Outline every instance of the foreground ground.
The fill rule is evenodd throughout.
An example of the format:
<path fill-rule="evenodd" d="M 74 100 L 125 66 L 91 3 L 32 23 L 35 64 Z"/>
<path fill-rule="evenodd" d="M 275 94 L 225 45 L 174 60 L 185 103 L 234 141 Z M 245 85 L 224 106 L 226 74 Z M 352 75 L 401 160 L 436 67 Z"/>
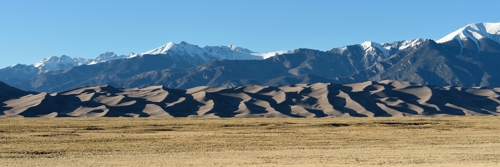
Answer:
<path fill-rule="evenodd" d="M 215 166 L 455 166 L 500 166 L 500 117 L 452 117 L 447 118 L 339 118 L 317 119 L 153 119 L 109 118 L 87 119 L 83 118 L 31 119 L 0 119 L 0 166 Z"/>

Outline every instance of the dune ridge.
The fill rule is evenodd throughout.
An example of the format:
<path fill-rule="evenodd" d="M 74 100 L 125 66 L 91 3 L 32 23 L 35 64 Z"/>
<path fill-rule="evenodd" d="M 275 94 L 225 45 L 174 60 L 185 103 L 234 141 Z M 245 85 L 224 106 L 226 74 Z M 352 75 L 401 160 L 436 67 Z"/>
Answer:
<path fill-rule="evenodd" d="M 154 86 L 143 88 L 119 89 L 109 85 L 84 87 L 57 93 L 43 93 L 27 92 L 23 94 L 18 91 L 11 97 L 4 93 L 6 98 L 1 99 L 0 118 L 15 117 L 156 117 L 160 118 L 183 117 L 200 117 L 207 118 L 230 117 L 251 118 L 255 117 L 278 118 L 361 117 L 392 117 L 415 116 L 442 116 L 491 115 L 495 116 L 500 114 L 500 89 L 496 88 L 491 89 L 478 87 L 468 88 L 448 86 L 444 87 L 428 86 L 406 82 L 385 80 L 378 82 L 374 81 L 346 84 L 331 84 L 327 83 L 301 84 L 277 87 L 253 85 L 230 88 L 216 88 L 201 86 L 185 90 L 171 89 L 161 86 Z M 0 90 L 15 90 L 4 84 L 0 86 Z"/>

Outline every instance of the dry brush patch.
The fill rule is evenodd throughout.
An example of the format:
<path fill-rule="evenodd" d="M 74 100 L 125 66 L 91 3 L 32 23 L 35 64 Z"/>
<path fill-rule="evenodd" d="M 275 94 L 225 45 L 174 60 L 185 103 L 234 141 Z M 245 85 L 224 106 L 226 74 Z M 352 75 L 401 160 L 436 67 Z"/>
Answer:
<path fill-rule="evenodd" d="M 245 166 L 260 165 L 285 166 L 323 165 L 350 166 L 354 165 L 367 166 L 410 166 L 433 165 L 440 166 L 497 165 L 500 161 L 500 117 L 448 117 L 446 118 L 339 118 L 317 119 L 254 119 L 250 118 L 240 119 L 191 119 L 187 118 L 171 119 L 98 118 L 14 119 L 0 119 L 0 166 L 29 166 L 36 163 L 40 166 L 63 166 L 68 163 L 86 166 L 135 165 L 160 165 L 174 166 L 185 165 L 226 166 L 241 165 Z"/>

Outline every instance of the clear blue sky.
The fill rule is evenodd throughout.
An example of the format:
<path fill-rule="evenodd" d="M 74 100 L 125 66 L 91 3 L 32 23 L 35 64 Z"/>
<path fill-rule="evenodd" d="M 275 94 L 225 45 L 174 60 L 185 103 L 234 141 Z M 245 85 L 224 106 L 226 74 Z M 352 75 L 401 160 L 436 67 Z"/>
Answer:
<path fill-rule="evenodd" d="M 93 58 L 106 51 L 113 51 L 118 54 L 138 53 L 147 51 L 171 41 L 177 43 L 183 41 L 202 46 L 207 45 L 226 45 L 233 44 L 259 52 L 305 48 L 324 50 L 365 41 L 386 42 L 417 38 L 438 39 L 467 24 L 478 22 L 500 22 L 500 0 L 455 0 L 385 0 L 381 1 L 367 0 L 201 0 L 30 0 L 0 0 L 0 69 L 16 63 L 32 64 L 44 57 L 66 55 L 73 57 Z"/>

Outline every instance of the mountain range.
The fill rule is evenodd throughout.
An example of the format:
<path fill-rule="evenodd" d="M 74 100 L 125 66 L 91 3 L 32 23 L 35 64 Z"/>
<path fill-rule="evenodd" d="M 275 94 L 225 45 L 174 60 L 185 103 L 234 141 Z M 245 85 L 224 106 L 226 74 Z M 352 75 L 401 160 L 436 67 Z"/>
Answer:
<path fill-rule="evenodd" d="M 292 51 L 281 51 L 265 53 L 257 53 L 234 45 L 224 46 L 198 46 L 185 42 L 175 43 L 171 42 L 147 52 L 119 56 L 112 52 L 103 53 L 95 59 L 72 58 L 67 56 L 55 56 L 44 59 L 32 65 L 17 64 L 0 70 L 0 81 L 26 91 L 58 92 L 93 85 L 109 85 L 122 88 L 145 87 L 160 85 L 170 88 L 185 89 L 200 86 L 222 87 L 229 88 L 248 85 L 279 86 L 299 84 L 310 84 L 319 82 L 340 84 L 356 82 L 390 80 L 410 82 L 423 85 L 477 87 L 500 87 L 500 73 L 497 69 L 497 62 L 500 62 L 500 23 L 473 23 L 465 26 L 437 40 L 427 39 L 402 40 L 390 43 L 365 42 L 324 51 L 304 48 L 299 48 Z"/>

